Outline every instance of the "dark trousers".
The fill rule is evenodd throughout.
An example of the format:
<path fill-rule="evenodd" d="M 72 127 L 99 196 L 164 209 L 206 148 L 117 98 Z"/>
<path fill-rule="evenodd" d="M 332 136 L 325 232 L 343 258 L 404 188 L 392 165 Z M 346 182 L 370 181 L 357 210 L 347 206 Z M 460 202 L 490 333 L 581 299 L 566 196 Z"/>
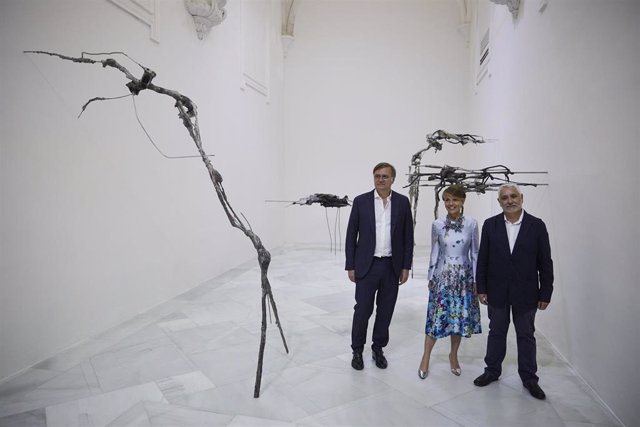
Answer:
<path fill-rule="evenodd" d="M 495 307 L 489 305 L 488 312 L 490 322 L 485 361 L 486 365 L 485 371 L 499 377 L 502 370 L 502 363 L 506 354 L 506 346 L 507 334 L 510 323 L 510 314 L 513 313 L 513 321 L 516 333 L 518 354 L 518 372 L 523 383 L 538 382 L 537 372 L 535 331 L 534 322 L 537 309 L 521 308 L 515 306 Z"/>
<path fill-rule="evenodd" d="M 391 258 L 375 258 L 369 271 L 365 277 L 356 281 L 355 300 L 354 312 L 352 326 L 352 351 L 357 352 L 362 352 L 366 342 L 368 323 L 373 311 L 375 301 L 376 313 L 372 339 L 372 349 L 379 350 L 386 346 L 389 340 L 389 328 L 398 294 L 398 277 L 394 274 Z"/>

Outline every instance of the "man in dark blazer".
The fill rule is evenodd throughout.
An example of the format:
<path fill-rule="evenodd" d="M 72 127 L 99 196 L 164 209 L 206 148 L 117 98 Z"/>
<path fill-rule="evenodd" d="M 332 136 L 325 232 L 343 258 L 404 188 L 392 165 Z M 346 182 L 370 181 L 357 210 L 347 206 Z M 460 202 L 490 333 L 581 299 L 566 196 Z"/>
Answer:
<path fill-rule="evenodd" d="M 362 353 L 366 342 L 368 323 L 373 311 L 375 301 L 376 313 L 372 339 L 372 356 L 378 368 L 385 369 L 388 363 L 382 351 L 389 341 L 389 328 L 398 293 L 398 287 L 407 281 L 412 263 L 414 243 L 412 217 L 408 198 L 391 190 L 396 174 L 395 168 L 387 163 L 380 163 L 374 167 L 373 173 L 375 189 L 356 197 L 353 202 L 346 235 L 346 269 L 350 280 L 355 283 L 355 301 L 352 329 L 352 367 L 358 371 L 364 368 Z"/>
<path fill-rule="evenodd" d="M 483 304 L 488 304 L 489 331 L 485 361 L 486 367 L 483 374 L 474 380 L 476 386 L 485 386 L 498 379 L 501 374 L 502 365 L 506 352 L 506 338 L 512 314 L 517 338 L 518 358 L 518 372 L 525 388 L 536 398 L 544 400 L 545 394 L 538 384 L 536 356 L 536 346 L 534 322 L 537 310 L 545 310 L 549 304 L 553 290 L 554 275 L 548 233 L 543 221 L 522 210 L 523 196 L 516 184 L 506 184 L 500 187 L 498 200 L 504 212 L 486 220 L 483 225 L 477 265 L 476 283 L 479 300 Z"/>

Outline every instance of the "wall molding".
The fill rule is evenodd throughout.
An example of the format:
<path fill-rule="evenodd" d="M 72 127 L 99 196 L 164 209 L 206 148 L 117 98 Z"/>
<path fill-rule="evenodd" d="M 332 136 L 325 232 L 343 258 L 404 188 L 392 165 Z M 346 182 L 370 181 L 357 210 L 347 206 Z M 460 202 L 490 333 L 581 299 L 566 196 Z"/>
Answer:
<path fill-rule="evenodd" d="M 520 6 L 520 0 L 489 0 L 492 2 L 499 5 L 504 5 L 508 7 L 509 11 L 514 19 L 517 19 Z"/>
<path fill-rule="evenodd" d="M 156 0 L 107 0 L 110 2 L 131 15 L 149 27 L 150 31 L 150 39 L 159 44 L 157 17 L 157 9 Z"/>
<path fill-rule="evenodd" d="M 242 0 L 242 78 L 243 82 L 242 89 L 249 87 L 266 98 L 266 102 L 269 102 L 269 90 L 271 54 L 270 47 L 272 23 L 272 5 L 270 1 Z"/>

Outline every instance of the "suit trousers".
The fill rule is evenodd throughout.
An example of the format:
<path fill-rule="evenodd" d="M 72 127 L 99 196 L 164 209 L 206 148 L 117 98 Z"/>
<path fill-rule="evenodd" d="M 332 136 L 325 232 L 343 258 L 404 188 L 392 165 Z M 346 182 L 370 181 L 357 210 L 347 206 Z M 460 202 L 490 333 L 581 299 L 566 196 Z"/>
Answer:
<path fill-rule="evenodd" d="M 384 258 L 374 258 L 371 268 L 364 278 L 356 281 L 354 312 L 352 326 L 352 351 L 357 352 L 362 352 L 366 342 L 368 323 L 373 311 L 375 301 L 376 313 L 372 338 L 372 349 L 379 350 L 386 346 L 389 340 L 389 328 L 398 294 L 398 276 L 394 273 L 391 256 Z"/>
<path fill-rule="evenodd" d="M 506 348 L 507 334 L 510 322 L 510 314 L 513 313 L 513 321 L 516 333 L 518 354 L 518 373 L 523 383 L 537 383 L 536 340 L 534 335 L 535 329 L 534 325 L 537 308 L 525 308 L 509 305 L 502 307 L 488 306 L 488 314 L 490 321 L 485 361 L 486 365 L 485 371 L 499 377 L 502 371 L 502 363 L 506 354 Z"/>

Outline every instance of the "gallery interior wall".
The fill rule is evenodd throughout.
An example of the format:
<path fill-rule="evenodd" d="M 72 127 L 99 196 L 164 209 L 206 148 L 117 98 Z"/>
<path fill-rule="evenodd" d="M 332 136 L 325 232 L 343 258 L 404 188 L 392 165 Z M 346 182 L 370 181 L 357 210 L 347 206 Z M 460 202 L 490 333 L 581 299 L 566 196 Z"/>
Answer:
<path fill-rule="evenodd" d="M 226 4 L 227 18 L 201 42 L 182 1 L 142 2 L 156 5 L 158 44 L 150 39 L 150 27 L 109 1 L 0 0 L 0 66 L 1 214 L 0 380 L 66 348 L 133 317 L 244 262 L 258 257 L 249 239 L 229 225 L 201 159 L 168 160 L 158 153 L 147 139 L 136 118 L 130 98 L 91 104 L 78 120 L 82 105 L 92 97 L 126 95 L 124 76 L 116 70 L 64 61 L 55 58 L 22 54 L 23 50 L 48 50 L 76 56 L 83 52 L 123 51 L 158 73 L 154 83 L 186 94 L 197 104 L 204 148 L 223 177 L 228 198 L 238 214 L 243 213 L 269 250 L 283 245 L 283 215 L 263 202 L 266 197 L 282 197 L 282 53 L 280 41 L 280 2 L 272 1 L 252 16 L 265 30 L 260 36 L 264 46 L 248 45 L 248 35 L 257 40 L 255 29 L 243 28 L 243 2 L 233 1 Z M 197 155 L 193 142 L 179 120 L 171 98 L 145 92 L 136 99 L 140 118 L 160 149 L 169 156 Z M 268 97 L 245 84 L 244 73 L 254 73 L 268 90 Z M 142 74 L 135 64 L 122 57 L 122 63 L 138 76 Z M 260 298 L 260 277 L 256 276 L 256 298 Z"/>
<path fill-rule="evenodd" d="M 469 58 L 464 37 L 455 29 L 461 24 L 457 2 L 412 0 L 394 1 L 321 1 L 305 0 L 300 2 L 296 13 L 295 40 L 285 60 L 284 120 L 285 150 L 285 196 L 292 201 L 313 193 L 328 193 L 351 197 L 373 189 L 372 167 L 379 162 L 388 161 L 396 167 L 398 173 L 393 189 L 406 195 L 407 174 L 412 154 L 426 147 L 425 135 L 438 129 L 455 129 L 464 132 L 468 127 L 469 82 L 468 78 Z M 324 208 L 316 206 L 294 206 L 283 209 L 287 225 L 287 242 L 329 244 Z M 432 216 L 432 194 L 425 192 L 424 221 L 418 223 L 416 233 L 419 243 L 427 244 Z M 459 147 L 446 147 L 437 161 L 451 161 L 463 154 Z M 349 211 L 341 208 L 343 240 Z M 329 209 L 330 227 L 334 227 L 335 209 Z M 431 152 L 424 159 L 433 159 Z"/>
<path fill-rule="evenodd" d="M 551 185 L 545 188 L 523 188 L 525 209 L 545 220 L 550 232 L 556 277 L 556 287 L 551 305 L 537 316 L 537 326 L 587 383 L 627 426 L 637 425 L 640 420 L 636 389 L 640 376 L 636 368 L 640 337 L 637 331 L 639 298 L 635 271 L 640 251 L 640 228 L 633 224 L 640 213 L 640 182 L 637 171 L 639 165 L 640 69 L 639 31 L 640 3 L 636 1 L 550 1 L 541 13 L 538 1 L 523 1 L 518 18 L 514 20 L 505 8 L 484 3 L 490 34 L 490 56 L 488 74 L 475 89 L 471 101 L 472 129 L 497 140 L 478 152 L 481 156 L 474 161 L 484 164 L 505 164 L 519 171 L 544 170 L 550 174 L 542 179 Z M 477 46 L 486 26 L 472 30 L 472 50 Z M 499 205 L 493 200 L 486 215 L 499 213 Z M 476 81 L 475 66 L 471 78 Z"/>
<path fill-rule="evenodd" d="M 246 215 L 269 249 L 290 243 L 327 244 L 324 208 L 264 203 L 265 199 L 293 200 L 318 191 L 353 196 L 371 188 L 371 166 L 384 159 L 399 167 L 395 189 L 401 192 L 410 156 L 424 146 L 424 136 L 437 129 L 473 132 L 493 140 L 483 147 L 447 147 L 428 162 L 474 167 L 502 163 L 516 170 L 545 170 L 550 187 L 525 188 L 525 208 L 545 219 L 549 227 L 556 270 L 556 291 L 550 308 L 538 316 L 538 328 L 627 426 L 640 419 L 634 392 L 640 377 L 634 367 L 640 336 L 635 329 L 639 300 L 633 268 L 639 252 L 640 230 L 633 221 L 640 214 L 639 149 L 640 58 L 638 53 L 640 5 L 636 0 L 551 0 L 541 13 L 538 1 L 523 1 L 519 18 L 513 19 L 504 7 L 481 0 L 473 3 L 484 18 L 471 22 L 469 47 L 456 29 L 460 24 L 460 1 L 301 1 L 298 7 L 294 43 L 284 61 L 278 37 L 279 2 L 271 2 L 267 60 L 268 97 L 246 86 L 242 76 L 246 47 L 243 43 L 242 1 L 227 2 L 227 19 L 200 42 L 181 1 L 157 1 L 159 44 L 149 40 L 149 28 L 108 1 L 0 1 L 0 83 L 4 97 L 0 103 L 0 379 L 144 311 L 255 256 L 250 241 L 229 226 L 200 160 L 166 160 L 154 150 L 137 124 L 130 100 L 95 103 L 77 120 L 80 106 L 91 97 L 123 95 L 122 76 L 113 70 L 21 54 L 26 48 L 67 52 L 123 50 L 160 73 L 155 82 L 190 95 L 198 105 L 205 149 L 212 153 L 234 207 Z M 194 154 L 169 100 L 145 93 L 138 101 L 141 117 L 163 151 L 171 155 Z M 491 52 L 488 74 L 476 87 L 477 34 L 490 26 Z M 493 196 L 470 196 L 467 214 L 482 219 L 499 211 Z M 427 191 L 422 194 L 417 234 L 418 243 L 426 244 L 433 203 Z M 342 210 L 344 232 L 349 209 Z"/>
<path fill-rule="evenodd" d="M 634 332 L 638 299 L 631 268 L 639 252 L 639 229 L 621 217 L 634 218 L 640 214 L 638 128 L 640 89 L 638 2 L 629 1 L 549 1 L 543 11 L 538 10 L 542 2 L 522 1 L 519 18 L 514 19 L 505 7 L 482 0 L 475 2 L 468 48 L 458 32 L 460 2 L 371 1 L 366 8 L 358 1 L 302 1 L 297 12 L 295 41 L 285 61 L 285 195 L 291 200 L 317 191 L 353 196 L 372 188 L 370 167 L 380 160 L 389 160 L 400 169 L 395 189 L 406 194 L 404 175 L 412 154 L 424 147 L 424 135 L 437 129 L 480 134 L 491 141 L 483 146 L 447 146 L 436 155 L 429 151 L 424 163 L 478 168 L 502 163 L 517 171 L 547 171 L 549 175 L 517 175 L 522 181 L 550 183 L 550 187 L 525 187 L 525 208 L 546 220 L 550 232 L 556 271 L 556 290 L 551 308 L 538 316 L 538 328 L 577 372 L 627 426 L 640 418 L 633 391 L 640 378 L 633 367 L 640 335 Z M 328 238 L 322 207 L 293 207 L 285 209 L 287 242 L 326 243 Z M 468 196 L 466 213 L 481 220 L 500 211 L 494 194 Z M 422 190 L 416 234 L 417 243 L 426 244 L 433 206 L 432 193 Z M 478 85 L 478 45 L 486 29 L 490 27 L 490 52 L 488 72 Z M 342 229 L 344 233 L 349 210 L 342 210 Z"/>

